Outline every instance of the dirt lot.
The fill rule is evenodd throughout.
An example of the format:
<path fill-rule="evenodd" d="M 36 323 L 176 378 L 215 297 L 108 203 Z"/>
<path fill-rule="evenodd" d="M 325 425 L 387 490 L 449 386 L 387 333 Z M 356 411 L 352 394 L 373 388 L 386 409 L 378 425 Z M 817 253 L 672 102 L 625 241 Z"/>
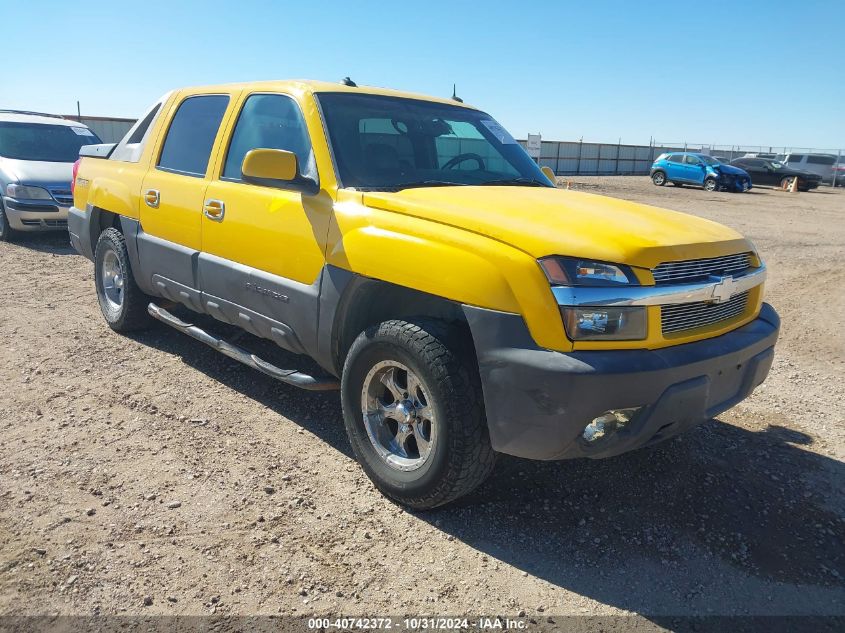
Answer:
<path fill-rule="evenodd" d="M 550 616 L 640 614 L 658 626 L 672 627 L 670 616 L 689 614 L 845 614 L 845 268 L 845 190 L 794 195 L 760 189 L 741 195 L 652 186 L 646 178 L 581 178 L 573 179 L 577 188 L 686 211 L 731 225 L 752 238 L 771 267 L 768 295 L 784 321 L 772 375 L 750 400 L 674 441 L 610 460 L 538 463 L 503 457 L 489 483 L 454 507 L 426 514 L 410 514 L 379 495 L 351 457 L 336 395 L 314 395 L 283 386 L 163 326 L 127 339 L 110 332 L 101 318 L 93 289 L 92 264 L 71 252 L 65 235 L 37 236 L 0 246 L 0 334 L 0 614 L 498 614 L 546 621 Z"/>

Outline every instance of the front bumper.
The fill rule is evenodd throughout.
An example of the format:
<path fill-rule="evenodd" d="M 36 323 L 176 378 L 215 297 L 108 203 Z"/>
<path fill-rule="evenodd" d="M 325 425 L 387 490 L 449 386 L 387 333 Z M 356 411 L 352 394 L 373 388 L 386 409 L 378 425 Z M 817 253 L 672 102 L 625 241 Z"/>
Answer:
<path fill-rule="evenodd" d="M 752 189 L 752 181 L 750 177 L 736 174 L 726 174 L 722 173 L 719 179 L 720 188 L 727 191 L 736 192 L 743 192 Z"/>
<path fill-rule="evenodd" d="M 481 375 L 487 420 L 494 450 L 531 459 L 603 458 L 618 454 L 667 439 L 721 413 L 747 397 L 765 379 L 771 367 L 780 320 L 772 306 L 765 304 L 755 321 L 719 337 L 657 350 L 622 350 L 561 353 L 536 347 L 521 316 L 465 306 L 464 310 L 472 332 Z M 585 425 L 607 410 L 643 406 L 628 426 L 592 446 L 580 439 Z"/>
<path fill-rule="evenodd" d="M 3 197 L 3 206 L 11 228 L 18 231 L 31 231 L 62 230 L 67 228 L 68 208 L 60 206 L 49 200 L 34 202 L 16 200 L 8 197 Z"/>

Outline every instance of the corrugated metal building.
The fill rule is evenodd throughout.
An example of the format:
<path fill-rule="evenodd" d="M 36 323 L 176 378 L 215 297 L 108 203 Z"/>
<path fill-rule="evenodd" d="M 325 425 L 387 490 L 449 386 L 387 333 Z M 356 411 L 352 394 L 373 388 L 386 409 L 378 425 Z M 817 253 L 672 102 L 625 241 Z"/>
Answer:
<path fill-rule="evenodd" d="M 78 120 L 86 125 L 105 143 L 117 143 L 135 123 L 136 119 L 109 117 L 89 116 L 63 115 L 66 119 Z"/>

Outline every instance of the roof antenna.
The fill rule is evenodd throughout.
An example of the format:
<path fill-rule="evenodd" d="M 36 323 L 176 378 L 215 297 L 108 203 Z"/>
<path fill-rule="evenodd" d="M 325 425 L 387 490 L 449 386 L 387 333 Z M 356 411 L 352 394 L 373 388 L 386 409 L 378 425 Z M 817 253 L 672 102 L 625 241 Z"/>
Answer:
<path fill-rule="evenodd" d="M 349 76 L 345 76 L 341 81 L 342 84 L 346 86 L 353 87 L 357 87 L 357 85 Z"/>
<path fill-rule="evenodd" d="M 462 103 L 463 103 L 463 99 L 457 96 L 456 93 L 456 84 L 453 83 L 453 91 L 452 100 Z"/>

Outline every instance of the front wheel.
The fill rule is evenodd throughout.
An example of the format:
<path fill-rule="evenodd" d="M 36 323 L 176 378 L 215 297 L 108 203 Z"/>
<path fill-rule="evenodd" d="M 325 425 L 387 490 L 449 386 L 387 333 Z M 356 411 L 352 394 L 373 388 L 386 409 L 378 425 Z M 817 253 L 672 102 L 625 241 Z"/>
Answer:
<path fill-rule="evenodd" d="M 347 355 L 342 374 L 341 395 L 346 430 L 357 459 L 368 476 L 384 494 L 413 509 L 428 509 L 443 505 L 471 492 L 487 478 L 494 466 L 496 455 L 491 446 L 483 408 L 480 380 L 473 358 L 458 330 L 438 321 L 421 319 L 412 321 L 391 320 L 370 328 L 358 336 Z"/>
<path fill-rule="evenodd" d="M 110 327 L 117 332 L 127 332 L 146 328 L 155 323 L 146 310 L 150 298 L 139 289 L 132 274 L 130 262 L 124 236 L 116 228 L 108 228 L 100 235 L 95 252 L 95 285 L 102 314 Z"/>
<path fill-rule="evenodd" d="M 0 204 L 0 242 L 7 242 L 13 240 L 17 233 L 10 227 L 9 222 L 2 204 Z"/>
<path fill-rule="evenodd" d="M 704 181 L 704 190 L 711 192 L 717 189 L 718 184 L 715 178 L 709 177 Z"/>
<path fill-rule="evenodd" d="M 653 184 L 657 186 L 664 186 L 667 182 L 665 173 L 661 171 L 656 171 L 651 177 Z"/>

